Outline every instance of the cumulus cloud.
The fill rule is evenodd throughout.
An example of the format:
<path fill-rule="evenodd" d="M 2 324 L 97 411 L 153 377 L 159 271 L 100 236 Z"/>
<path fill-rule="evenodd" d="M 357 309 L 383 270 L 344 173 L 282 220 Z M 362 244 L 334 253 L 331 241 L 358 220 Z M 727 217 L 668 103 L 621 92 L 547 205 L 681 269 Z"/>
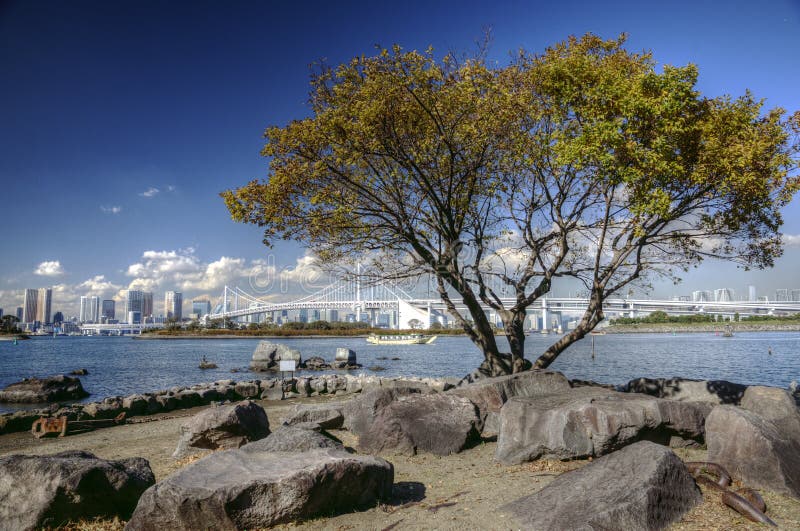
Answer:
<path fill-rule="evenodd" d="M 34 271 L 34 275 L 53 277 L 63 275 L 65 272 L 59 261 L 45 261 L 40 263 Z"/>
<path fill-rule="evenodd" d="M 148 189 L 143 192 L 139 193 L 140 196 L 147 198 L 151 198 L 158 194 L 160 191 L 158 188 L 154 187 L 149 187 Z"/>
<path fill-rule="evenodd" d="M 114 215 L 118 214 L 122 211 L 122 207 L 120 206 L 101 206 L 100 208 L 103 213 L 110 214 L 114 214 Z"/>

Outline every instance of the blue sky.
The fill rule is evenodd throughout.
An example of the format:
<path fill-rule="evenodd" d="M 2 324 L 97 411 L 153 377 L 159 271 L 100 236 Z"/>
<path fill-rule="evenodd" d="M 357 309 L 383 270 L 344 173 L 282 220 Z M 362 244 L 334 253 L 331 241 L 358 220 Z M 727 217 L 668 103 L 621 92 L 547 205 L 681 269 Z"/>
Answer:
<path fill-rule="evenodd" d="M 627 31 L 629 50 L 651 49 L 659 63 L 700 65 L 700 88 L 706 95 L 741 94 L 747 87 L 771 106 L 800 110 L 800 1 L 724 1 L 660 2 L 632 1 L 562 2 L 155 2 L 143 1 L 85 2 L 6 1 L 0 4 L 0 175 L 4 194 L 0 214 L 5 229 L 0 259 L 0 306 L 7 311 L 21 304 L 21 289 L 56 285 L 54 309 L 75 313 L 77 296 L 90 293 L 108 297 L 131 285 L 155 290 L 158 301 L 166 289 L 184 290 L 184 298 L 219 294 L 224 283 L 247 285 L 249 276 L 264 277 L 282 269 L 286 283 L 303 276 L 307 262 L 303 248 L 288 242 L 266 250 L 258 229 L 231 223 L 218 192 L 266 175 L 267 163 L 259 154 L 264 127 L 306 115 L 309 64 L 323 58 L 335 65 L 357 55 L 374 53 L 375 44 L 421 49 L 431 45 L 439 52 L 472 50 L 487 26 L 492 28 L 491 57 L 502 63 L 519 46 L 536 52 L 561 39 L 591 31 L 610 38 Z M 706 264 L 686 277 L 681 287 L 658 285 L 653 295 L 663 296 L 725 286 L 741 291 L 751 283 L 767 296 L 779 287 L 800 288 L 800 204 L 796 201 L 785 210 L 788 251 L 772 272 L 744 273 L 726 265 Z"/>

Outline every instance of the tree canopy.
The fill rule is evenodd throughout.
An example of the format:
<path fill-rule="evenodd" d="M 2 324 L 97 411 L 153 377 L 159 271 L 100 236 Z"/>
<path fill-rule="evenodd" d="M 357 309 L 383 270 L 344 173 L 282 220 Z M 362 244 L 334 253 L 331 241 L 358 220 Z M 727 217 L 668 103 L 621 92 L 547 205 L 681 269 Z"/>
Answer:
<path fill-rule="evenodd" d="M 658 68 L 649 53 L 631 53 L 624 48 L 624 37 L 609 41 L 590 34 L 558 43 L 538 56 L 522 51 L 507 66 L 490 65 L 481 54 L 467 59 L 392 48 L 333 68 L 322 67 L 311 77 L 310 116 L 266 129 L 263 155 L 270 158 L 269 176 L 222 194 L 234 220 L 262 226 L 266 245 L 279 238 L 302 241 L 327 264 L 353 260 L 370 263 L 377 275 L 432 275 L 449 311 L 486 356 L 481 372 L 498 375 L 526 367 L 523 323 L 530 307 L 549 292 L 555 278 L 577 278 L 589 289 L 589 305 L 578 327 L 558 340 L 535 363 L 545 368 L 571 343 L 581 338 L 603 319 L 603 299 L 652 274 L 674 275 L 708 257 L 728 259 L 747 267 L 770 267 L 782 251 L 780 210 L 795 194 L 800 113 L 788 117 L 782 109 L 767 110 L 752 95 L 705 97 L 695 88 L 698 72 L 694 65 Z M 484 310 L 495 310 L 503 322 L 511 354 L 501 353 Z"/>

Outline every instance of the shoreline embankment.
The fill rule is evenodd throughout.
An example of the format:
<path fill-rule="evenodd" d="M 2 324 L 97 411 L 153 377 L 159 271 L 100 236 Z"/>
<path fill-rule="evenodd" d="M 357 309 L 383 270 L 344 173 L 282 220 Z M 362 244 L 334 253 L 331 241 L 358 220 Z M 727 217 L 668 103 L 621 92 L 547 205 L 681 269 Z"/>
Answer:
<path fill-rule="evenodd" d="M 678 323 L 644 323 L 628 325 L 613 325 L 603 328 L 602 331 L 609 334 L 637 334 L 660 333 L 723 333 L 729 324 L 733 333 L 740 332 L 791 332 L 800 331 L 800 323 L 757 323 L 735 322 L 721 322 L 719 323 L 692 323 L 688 324 Z"/>

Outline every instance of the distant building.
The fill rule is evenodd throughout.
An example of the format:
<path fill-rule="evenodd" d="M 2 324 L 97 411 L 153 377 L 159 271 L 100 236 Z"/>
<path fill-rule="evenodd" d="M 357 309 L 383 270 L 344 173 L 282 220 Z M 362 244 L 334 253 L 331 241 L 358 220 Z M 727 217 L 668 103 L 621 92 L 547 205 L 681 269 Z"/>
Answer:
<path fill-rule="evenodd" d="M 128 324 L 140 324 L 142 321 L 142 316 L 140 311 L 136 311 L 132 310 L 132 311 L 127 312 L 127 320 Z"/>
<path fill-rule="evenodd" d="M 143 292 L 142 307 L 142 318 L 151 317 L 154 315 L 153 296 L 153 292 Z"/>
<path fill-rule="evenodd" d="M 108 319 L 115 319 L 115 300 L 102 300 L 102 316 Z"/>
<path fill-rule="evenodd" d="M 96 296 L 81 296 L 80 300 L 79 321 L 83 323 L 100 323 L 100 299 Z"/>
<path fill-rule="evenodd" d="M 182 292 L 168 291 L 165 294 L 165 309 L 164 313 L 167 320 L 173 319 L 180 322 L 182 318 Z"/>
<path fill-rule="evenodd" d="M 792 289 L 790 292 L 789 297 L 791 302 L 800 302 L 800 289 Z"/>
<path fill-rule="evenodd" d="M 139 290 L 128 290 L 126 295 L 125 310 L 125 315 L 130 317 L 131 312 L 137 312 L 140 320 L 153 315 L 153 293 Z M 136 323 L 130 323 L 133 324 L 137 324 L 141 321 L 137 321 Z"/>
<path fill-rule="evenodd" d="M 713 295 L 711 291 L 692 291 L 692 302 L 710 302 L 714 300 Z"/>
<path fill-rule="evenodd" d="M 64 318 L 63 313 L 59 311 L 54 314 L 53 319 L 53 323 L 55 324 L 59 324 L 63 322 Z"/>
<path fill-rule="evenodd" d="M 23 313 L 23 307 L 17 307 L 16 310 L 16 316 L 19 322 L 20 321 L 21 322 L 22 321 Z"/>
<path fill-rule="evenodd" d="M 52 288 L 40 288 L 38 289 L 25 289 L 24 294 L 24 304 L 22 310 L 22 318 L 19 320 L 24 323 L 32 323 L 51 324 L 51 318 Z"/>
<path fill-rule="evenodd" d="M 788 302 L 789 298 L 788 297 L 788 290 L 786 289 L 777 289 L 776 292 L 775 302 Z"/>
<path fill-rule="evenodd" d="M 0 308 L 0 318 L 2 318 L 3 314 L 3 310 L 4 309 Z"/>
<path fill-rule="evenodd" d="M 730 289 L 726 288 L 722 288 L 714 290 L 714 302 L 732 302 L 734 299 L 734 291 Z"/>
<path fill-rule="evenodd" d="M 751 285 L 749 286 L 748 287 L 748 302 L 757 302 L 757 298 L 756 287 Z"/>
<path fill-rule="evenodd" d="M 201 317 L 211 313 L 211 305 L 210 301 L 206 300 L 192 300 L 192 313 L 197 314 Z"/>

